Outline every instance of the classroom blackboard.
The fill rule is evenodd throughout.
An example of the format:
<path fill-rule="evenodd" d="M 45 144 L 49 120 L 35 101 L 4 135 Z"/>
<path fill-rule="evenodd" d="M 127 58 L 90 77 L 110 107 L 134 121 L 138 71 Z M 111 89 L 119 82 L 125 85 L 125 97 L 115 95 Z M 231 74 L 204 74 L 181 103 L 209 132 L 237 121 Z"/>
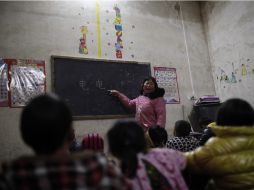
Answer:
<path fill-rule="evenodd" d="M 75 58 L 71 57 L 53 56 L 51 57 L 52 69 L 52 90 L 64 100 L 68 104 L 72 111 L 74 118 L 78 119 L 87 118 L 113 118 L 124 117 L 133 115 L 133 111 L 125 108 L 116 97 L 109 95 L 108 90 L 115 89 L 123 93 L 132 99 L 138 96 L 140 91 L 141 85 L 143 81 L 146 77 L 151 75 L 151 71 L 150 64 L 133 62 L 107 60 Z"/>

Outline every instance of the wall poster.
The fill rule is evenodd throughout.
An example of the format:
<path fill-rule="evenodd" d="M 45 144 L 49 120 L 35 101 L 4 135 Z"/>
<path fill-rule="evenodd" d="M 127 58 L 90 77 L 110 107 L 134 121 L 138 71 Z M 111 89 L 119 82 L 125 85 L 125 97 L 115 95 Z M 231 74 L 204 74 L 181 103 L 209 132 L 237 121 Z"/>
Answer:
<path fill-rule="evenodd" d="M 178 87 L 176 70 L 175 68 L 161 67 L 154 67 L 154 76 L 158 84 L 158 86 L 165 89 L 165 93 L 164 98 L 167 104 L 179 104 L 180 102 L 179 90 Z"/>
<path fill-rule="evenodd" d="M 1 102 L 5 101 L 5 104 L 0 105 L 1 107 L 5 106 L 14 107 L 21 107 L 25 106 L 28 101 L 33 97 L 40 94 L 45 93 L 46 88 L 45 69 L 45 61 L 41 60 L 21 59 L 2 59 L 0 66 L 1 78 L 0 76 L 1 91 L 5 92 L 1 94 Z M 3 64 L 6 70 L 4 73 Z"/>
<path fill-rule="evenodd" d="M 0 58 L 0 107 L 7 107 L 8 105 L 8 75 L 7 70 L 8 66 L 4 61 L 4 60 Z"/>

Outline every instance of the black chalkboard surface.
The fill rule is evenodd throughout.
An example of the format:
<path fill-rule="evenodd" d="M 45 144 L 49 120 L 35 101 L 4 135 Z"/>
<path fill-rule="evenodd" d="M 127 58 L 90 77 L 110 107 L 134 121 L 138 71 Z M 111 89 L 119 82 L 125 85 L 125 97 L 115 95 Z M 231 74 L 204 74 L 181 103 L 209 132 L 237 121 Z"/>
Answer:
<path fill-rule="evenodd" d="M 57 94 L 68 104 L 72 111 L 74 118 L 78 119 L 89 118 L 91 119 L 96 118 L 115 118 L 133 115 L 130 110 L 125 108 L 118 100 L 115 96 L 110 96 L 108 90 L 115 89 L 127 95 L 131 100 L 139 95 L 140 88 L 144 78 L 151 75 L 150 64 L 133 62 L 117 61 L 108 60 L 88 59 L 56 56 L 51 56 L 52 70 L 52 83 L 53 91 Z"/>

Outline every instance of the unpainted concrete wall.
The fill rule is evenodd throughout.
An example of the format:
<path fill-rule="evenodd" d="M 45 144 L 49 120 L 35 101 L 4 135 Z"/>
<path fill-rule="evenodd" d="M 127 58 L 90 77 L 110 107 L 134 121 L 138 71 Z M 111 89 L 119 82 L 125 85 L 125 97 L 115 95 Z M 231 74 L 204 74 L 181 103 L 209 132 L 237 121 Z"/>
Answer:
<path fill-rule="evenodd" d="M 167 104 L 167 124 L 166 128 L 169 134 L 172 135 L 172 128 L 175 121 L 179 119 L 186 119 L 192 107 L 192 103 L 188 98 L 194 95 L 198 97 L 205 94 L 215 94 L 214 87 L 211 73 L 207 46 L 201 20 L 199 3 L 195 2 L 158 2 L 126 1 L 116 3 L 121 10 L 123 29 L 123 60 L 146 62 L 150 62 L 152 66 L 176 67 L 181 104 Z M 50 55 L 56 55 L 92 58 L 98 58 L 98 50 L 96 22 L 96 6 L 95 1 L 55 1 L 31 2 L 0 2 L 0 49 L 1 57 L 6 58 L 27 59 L 29 58 L 46 60 L 46 67 L 47 91 L 51 91 L 51 76 Z M 22 109 L 16 108 L 0 108 L 0 142 L 1 146 L 0 153 L 0 160 L 11 159 L 23 154 L 32 152 L 21 140 L 19 130 L 19 122 L 20 114 Z M 116 1 L 101 1 L 99 6 L 101 37 L 101 58 L 106 59 L 115 59 L 115 51 L 114 44 L 116 40 L 114 24 L 115 12 L 113 8 Z M 75 121 L 74 125 L 78 139 L 88 132 L 99 132 L 104 136 L 115 120 L 110 120 L 95 120 Z M 87 25 L 89 33 L 87 35 L 88 55 L 82 55 L 78 53 L 79 41 L 81 36 L 80 29 L 81 25 Z"/>
<path fill-rule="evenodd" d="M 211 61 L 213 77 L 215 85 L 216 93 L 221 99 L 223 101 L 233 97 L 241 98 L 246 100 L 254 106 L 254 53 L 254 37 L 253 33 L 254 29 L 254 2 L 245 2 L 243 1 L 239 2 L 207 2 L 202 5 L 202 13 L 204 20 L 204 25 L 206 33 Z"/>

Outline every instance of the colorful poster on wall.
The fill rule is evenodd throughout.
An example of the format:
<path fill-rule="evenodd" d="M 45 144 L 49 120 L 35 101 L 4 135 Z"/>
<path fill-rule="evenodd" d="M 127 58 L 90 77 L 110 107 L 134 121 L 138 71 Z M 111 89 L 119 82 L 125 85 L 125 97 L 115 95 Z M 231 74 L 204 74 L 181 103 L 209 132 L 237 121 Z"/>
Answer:
<path fill-rule="evenodd" d="M 18 59 L 3 59 L 5 64 L 8 65 L 7 70 L 8 75 L 7 80 L 5 83 L 7 83 L 8 95 L 8 105 L 11 107 L 20 107 L 25 106 L 28 101 L 33 97 L 40 94 L 45 93 L 46 88 L 45 73 L 45 61 L 41 60 Z M 1 84 L 3 82 L 2 78 L 1 80 Z"/>
<path fill-rule="evenodd" d="M 165 89 L 165 93 L 164 98 L 165 99 L 167 104 L 176 104 L 180 103 L 180 99 L 178 86 L 177 79 L 176 69 L 175 68 L 161 67 L 154 67 L 154 77 L 155 77 L 159 87 L 163 88 Z"/>
<path fill-rule="evenodd" d="M 87 38 L 88 30 L 87 26 L 81 26 L 80 29 L 80 31 L 82 35 L 81 39 L 80 37 L 79 52 L 81 54 L 88 54 L 87 42 Z"/>
<path fill-rule="evenodd" d="M 122 37 L 123 32 L 122 27 L 122 21 L 120 8 L 116 5 L 115 4 L 114 8 L 116 15 L 114 22 L 115 26 L 117 41 L 115 44 L 116 56 L 116 58 L 121 59 L 122 59 L 123 56 L 122 53 L 123 46 Z"/>
<path fill-rule="evenodd" d="M 4 60 L 0 58 L 0 107 L 7 107 L 8 105 L 8 74 L 7 70 L 8 66 L 4 61 Z"/>

